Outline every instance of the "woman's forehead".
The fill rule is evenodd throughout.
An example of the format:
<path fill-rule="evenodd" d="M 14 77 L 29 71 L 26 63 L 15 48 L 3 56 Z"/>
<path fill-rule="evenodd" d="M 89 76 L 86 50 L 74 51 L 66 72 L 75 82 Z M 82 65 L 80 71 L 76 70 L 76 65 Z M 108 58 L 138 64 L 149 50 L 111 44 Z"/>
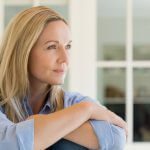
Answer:
<path fill-rule="evenodd" d="M 44 29 L 39 38 L 39 42 L 43 44 L 49 41 L 56 41 L 66 43 L 70 41 L 71 41 L 71 34 L 69 26 L 62 21 L 55 21 L 48 23 L 48 24 Z"/>

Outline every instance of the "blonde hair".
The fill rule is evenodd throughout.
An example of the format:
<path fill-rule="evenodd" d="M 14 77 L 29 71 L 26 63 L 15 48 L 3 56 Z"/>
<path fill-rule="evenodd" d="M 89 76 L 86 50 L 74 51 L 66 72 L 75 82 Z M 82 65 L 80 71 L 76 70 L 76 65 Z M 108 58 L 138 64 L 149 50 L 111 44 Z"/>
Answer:
<path fill-rule="evenodd" d="M 22 106 L 22 101 L 26 96 L 29 92 L 28 66 L 28 61 L 30 52 L 46 25 L 50 22 L 53 21 L 61 20 L 67 24 L 65 20 L 61 16 L 51 9 L 47 7 L 43 6 L 39 6 L 37 7 L 33 7 L 25 10 L 21 12 L 12 19 L 8 26 L 4 35 L 2 43 L 0 49 L 0 99 L 0 105 L 4 105 L 5 113 L 10 120 L 14 122 L 19 122 L 25 119 L 28 116 Z M 54 105 L 54 112 L 63 108 L 63 97 L 64 93 L 61 87 L 57 85 L 52 85 L 54 86 L 50 86 L 50 102 L 53 107 Z"/>

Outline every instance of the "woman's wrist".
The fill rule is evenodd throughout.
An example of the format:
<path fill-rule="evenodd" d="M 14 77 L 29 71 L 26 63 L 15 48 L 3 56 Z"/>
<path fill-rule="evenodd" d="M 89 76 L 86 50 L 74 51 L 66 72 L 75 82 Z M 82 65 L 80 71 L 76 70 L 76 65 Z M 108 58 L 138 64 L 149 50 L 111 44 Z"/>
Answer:
<path fill-rule="evenodd" d="M 126 123 L 122 118 L 111 111 L 107 109 L 109 117 L 109 122 L 122 128 L 125 128 L 126 127 Z"/>

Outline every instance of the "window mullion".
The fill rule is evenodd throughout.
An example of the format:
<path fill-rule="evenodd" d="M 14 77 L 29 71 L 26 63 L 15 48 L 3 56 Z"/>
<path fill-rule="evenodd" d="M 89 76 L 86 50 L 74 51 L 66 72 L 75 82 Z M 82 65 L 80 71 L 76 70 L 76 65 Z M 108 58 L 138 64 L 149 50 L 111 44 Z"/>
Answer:
<path fill-rule="evenodd" d="M 133 141 L 133 55 L 132 57 L 133 53 L 133 23 L 132 4 L 132 0 L 127 0 L 126 17 L 126 59 L 127 63 L 126 78 L 127 82 L 126 83 L 126 118 L 128 125 L 129 132 L 128 139 L 128 143 L 132 143 Z"/>

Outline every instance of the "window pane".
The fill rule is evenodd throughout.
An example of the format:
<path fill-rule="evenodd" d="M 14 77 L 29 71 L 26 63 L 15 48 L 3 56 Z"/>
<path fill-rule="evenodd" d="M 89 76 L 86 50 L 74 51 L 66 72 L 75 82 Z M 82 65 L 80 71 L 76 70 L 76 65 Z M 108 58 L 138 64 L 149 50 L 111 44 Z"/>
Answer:
<path fill-rule="evenodd" d="M 149 39 L 150 31 L 150 1 L 148 0 L 141 0 L 143 1 L 137 0 L 133 0 L 133 16 L 134 14 L 133 23 L 133 45 L 134 43 L 133 50 L 133 56 L 134 60 L 150 60 L 150 37 Z"/>
<path fill-rule="evenodd" d="M 150 81 L 150 69 L 146 69 L 142 68 L 143 69 L 134 69 L 134 92 L 135 102 L 138 103 L 138 102 L 141 103 L 141 102 L 145 103 L 149 102 L 150 104 L 150 83 L 149 85 Z"/>
<path fill-rule="evenodd" d="M 32 7 L 32 4 L 28 5 L 30 4 L 25 4 L 27 5 L 5 5 L 5 14 L 4 23 L 5 27 L 6 27 L 10 20 L 11 19 L 19 12 L 27 8 Z"/>
<path fill-rule="evenodd" d="M 97 90 L 98 95 L 97 95 L 99 100 L 109 108 L 116 113 L 124 118 L 125 118 L 125 83 L 125 69 L 121 68 L 115 69 L 117 68 L 106 68 L 104 69 L 98 69 L 98 77 L 97 75 L 98 81 L 98 92 Z"/>
<path fill-rule="evenodd" d="M 69 17 L 69 9 L 68 5 L 69 7 L 68 3 L 69 4 L 68 0 L 53 0 L 51 1 L 47 0 L 43 0 L 45 1 L 41 1 L 40 4 L 51 8 L 58 12 L 58 14 L 59 12 L 61 16 L 63 16 L 67 21 Z"/>
<path fill-rule="evenodd" d="M 68 5 L 60 5 L 62 6 L 56 5 L 48 5 L 48 6 L 56 11 L 67 20 L 68 20 L 69 13 L 68 15 L 69 12 L 68 11 Z"/>
<path fill-rule="evenodd" d="M 142 104 L 134 104 L 134 141 L 142 141 L 140 142 L 144 141 L 146 142 L 149 141 L 150 143 L 150 103 L 148 104 L 140 103 Z"/>
<path fill-rule="evenodd" d="M 149 93 L 150 89 L 150 69 L 134 69 L 134 141 L 150 141 L 150 91 Z"/>
<path fill-rule="evenodd" d="M 125 21 L 125 17 L 126 11 L 125 13 L 126 7 L 125 9 L 126 3 L 126 1 L 122 0 L 108 1 L 110 0 L 97 0 L 98 6 L 97 10 L 98 22 L 98 42 L 97 40 L 98 46 L 97 59 L 100 60 L 125 60 L 125 25 L 126 25 Z"/>

